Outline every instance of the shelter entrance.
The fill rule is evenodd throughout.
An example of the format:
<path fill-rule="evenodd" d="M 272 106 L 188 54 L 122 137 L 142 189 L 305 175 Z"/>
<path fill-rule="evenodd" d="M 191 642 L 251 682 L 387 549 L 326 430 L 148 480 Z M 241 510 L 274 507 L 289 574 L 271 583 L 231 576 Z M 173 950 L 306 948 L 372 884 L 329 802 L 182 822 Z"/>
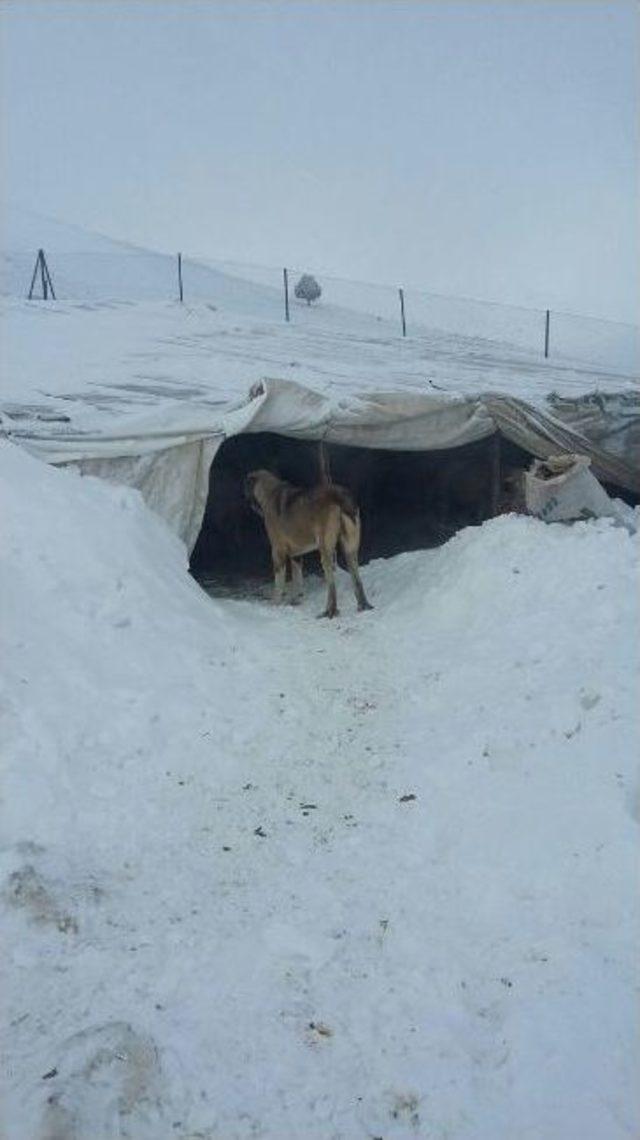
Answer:
<path fill-rule="evenodd" d="M 362 526 L 360 564 L 412 550 L 432 548 L 444 542 L 464 526 L 477 525 L 501 511 L 518 508 L 519 474 L 529 465 L 532 455 L 497 435 L 453 449 L 425 451 L 393 451 L 332 444 L 324 445 L 331 480 L 350 489 L 360 509 Z M 219 448 L 211 467 L 208 498 L 200 533 L 191 558 L 191 569 L 197 579 L 222 592 L 247 592 L 247 582 L 258 588 L 271 580 L 270 548 L 261 519 L 250 508 L 243 493 L 247 472 L 264 467 L 297 486 L 311 487 L 321 479 L 319 441 L 301 441 L 270 432 L 239 434 L 228 439 Z M 306 571 L 321 572 L 317 554 L 305 556 Z"/>

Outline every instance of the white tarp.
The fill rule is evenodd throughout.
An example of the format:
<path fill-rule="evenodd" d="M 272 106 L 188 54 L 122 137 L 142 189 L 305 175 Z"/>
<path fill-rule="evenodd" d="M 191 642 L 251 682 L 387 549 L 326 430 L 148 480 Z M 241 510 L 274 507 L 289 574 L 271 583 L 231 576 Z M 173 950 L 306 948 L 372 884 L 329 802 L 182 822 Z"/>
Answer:
<path fill-rule="evenodd" d="M 45 422 L 6 432 L 29 451 L 50 463 L 77 465 L 82 472 L 139 488 L 148 503 L 192 549 L 197 537 L 207 499 L 210 464 L 220 444 L 228 437 L 245 432 L 272 432 L 295 438 L 388 450 L 437 450 L 459 447 L 499 432 L 540 459 L 564 451 L 588 455 L 596 477 L 640 493 L 640 463 L 638 453 L 640 414 L 639 402 L 626 403 L 623 428 L 634 446 L 624 449 L 620 426 L 613 430 L 613 407 L 603 408 L 600 418 L 591 402 L 587 413 L 580 403 L 557 414 L 500 393 L 464 395 L 404 391 L 355 393 L 327 396 L 289 380 L 265 380 L 255 385 L 243 403 L 193 402 L 157 406 L 90 432 L 70 424 Z M 608 433 L 617 436 L 616 449 L 601 446 Z"/>
<path fill-rule="evenodd" d="M 111 482 L 133 486 L 141 492 L 148 506 L 164 519 L 173 531 L 183 539 L 189 550 L 193 549 L 200 529 L 208 495 L 210 466 L 222 438 L 218 436 L 214 439 L 208 438 L 134 456 L 126 456 L 90 458 L 74 461 L 73 465 L 79 468 L 82 474 L 96 476 Z"/>

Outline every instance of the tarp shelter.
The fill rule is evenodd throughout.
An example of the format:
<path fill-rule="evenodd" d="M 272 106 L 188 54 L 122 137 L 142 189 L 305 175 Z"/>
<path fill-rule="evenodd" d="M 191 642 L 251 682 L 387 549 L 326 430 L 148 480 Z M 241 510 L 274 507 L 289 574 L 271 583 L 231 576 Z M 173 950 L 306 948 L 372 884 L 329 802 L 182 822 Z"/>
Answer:
<path fill-rule="evenodd" d="M 208 500 L 211 463 L 225 440 L 243 433 L 272 433 L 295 440 L 319 441 L 381 451 L 424 452 L 458 448 L 498 434 L 539 459 L 565 450 L 589 455 L 593 471 L 603 483 L 640 496 L 640 393 L 628 390 L 612 394 L 590 393 L 570 398 L 549 396 L 535 405 L 499 392 L 465 395 L 433 391 L 384 391 L 328 396 L 291 381 L 266 379 L 255 385 L 241 402 L 215 403 L 189 401 L 161 405 L 91 428 L 60 418 L 3 419 L 4 432 L 33 454 L 52 464 L 77 466 L 81 472 L 140 489 L 146 501 L 193 550 Z"/>

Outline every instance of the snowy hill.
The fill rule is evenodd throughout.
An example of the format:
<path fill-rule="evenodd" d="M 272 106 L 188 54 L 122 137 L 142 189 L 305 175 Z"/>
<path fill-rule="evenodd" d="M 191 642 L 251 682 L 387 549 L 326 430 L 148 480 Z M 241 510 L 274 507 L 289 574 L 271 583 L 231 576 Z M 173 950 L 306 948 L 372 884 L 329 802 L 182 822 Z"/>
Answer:
<path fill-rule="evenodd" d="M 637 374 L 640 369 L 640 331 L 632 326 L 554 313 L 551 332 L 552 360 L 543 360 L 545 312 L 439 296 L 414 290 L 405 290 L 410 342 L 419 356 L 438 359 L 441 354 L 470 358 L 484 368 L 505 361 L 539 368 L 574 367 L 603 374 Z M 79 307 L 173 303 L 179 298 L 177 255 L 143 249 L 9 205 L 0 211 L 0 298 L 19 300 L 27 296 L 39 247 L 45 250 L 57 301 Z M 401 341 L 397 288 L 323 277 L 322 302 L 310 307 L 294 298 L 293 287 L 302 269 L 290 273 L 290 304 L 292 321 L 298 331 L 326 338 L 336 336 L 350 340 L 371 356 L 371 346 Z M 185 302 L 191 308 L 205 305 L 225 319 L 254 319 L 272 324 L 274 333 L 285 334 L 282 270 L 228 263 L 214 263 L 183 257 L 182 272 Z"/>
<path fill-rule="evenodd" d="M 43 248 L 46 254 L 57 300 L 78 302 L 133 302 L 178 299 L 177 258 L 164 253 L 143 249 L 14 207 L 7 207 L 2 214 L 2 256 L 0 262 L 0 295 L 18 297 L 27 296 L 38 249 Z M 225 305 L 227 309 L 255 316 L 269 316 L 280 301 L 277 291 L 245 281 L 191 261 L 184 270 L 191 298 Z"/>

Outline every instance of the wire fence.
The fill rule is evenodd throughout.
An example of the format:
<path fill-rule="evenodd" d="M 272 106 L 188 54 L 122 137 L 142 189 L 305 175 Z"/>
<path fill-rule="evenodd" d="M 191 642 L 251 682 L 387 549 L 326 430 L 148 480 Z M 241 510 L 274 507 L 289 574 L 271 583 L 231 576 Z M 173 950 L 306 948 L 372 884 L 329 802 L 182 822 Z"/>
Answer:
<path fill-rule="evenodd" d="M 640 329 L 633 325 L 566 313 L 441 295 L 414 288 L 399 288 L 340 278 L 297 267 L 278 268 L 239 262 L 174 256 L 133 249 L 129 251 L 9 251 L 3 254 L 0 273 L 0 294 L 88 304 L 170 300 L 187 304 L 205 302 L 214 310 L 268 320 L 278 320 L 310 330 L 328 331 L 382 341 L 396 338 L 429 339 L 429 352 L 452 351 L 452 338 L 463 338 L 465 350 L 480 356 L 495 351 L 496 341 L 511 353 L 541 357 L 560 363 L 574 362 L 623 375 L 637 376 L 640 372 Z"/>

